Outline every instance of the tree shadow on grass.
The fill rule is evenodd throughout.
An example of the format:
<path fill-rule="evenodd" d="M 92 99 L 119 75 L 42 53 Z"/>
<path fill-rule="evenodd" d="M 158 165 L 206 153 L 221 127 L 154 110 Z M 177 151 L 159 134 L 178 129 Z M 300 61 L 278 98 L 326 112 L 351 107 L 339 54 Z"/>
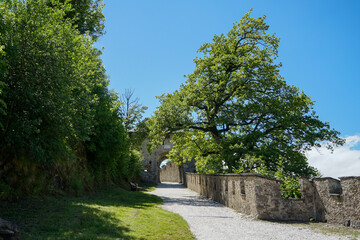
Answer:
<path fill-rule="evenodd" d="M 66 213 L 57 213 L 53 220 L 50 216 L 44 217 L 43 221 L 35 225 L 30 222 L 26 222 L 26 228 L 24 228 L 24 238 L 26 239 L 34 237 L 34 239 L 94 239 L 98 238 L 105 239 L 136 239 L 129 235 L 130 229 L 122 222 L 117 219 L 110 213 L 104 212 L 100 210 L 85 206 L 73 205 L 72 207 L 66 206 Z"/>
<path fill-rule="evenodd" d="M 135 208 L 140 209 L 144 209 L 162 203 L 162 199 L 160 197 L 142 192 L 130 192 L 120 189 L 109 189 L 92 194 L 85 202 L 90 203 L 97 204 L 105 206 L 115 206 L 113 207 L 121 206 Z M 102 197 L 105 191 L 106 197 Z"/>
<path fill-rule="evenodd" d="M 0 204 L 0 218 L 6 219 L 16 222 L 20 227 L 20 239 L 143 239 L 141 238 L 132 236 L 131 230 L 125 221 L 118 217 L 121 211 L 125 211 L 121 207 L 140 209 L 144 209 L 158 204 L 163 201 L 155 196 L 139 192 L 129 192 L 116 188 L 104 190 L 81 197 L 47 197 L 23 200 L 16 203 L 4 203 Z"/>

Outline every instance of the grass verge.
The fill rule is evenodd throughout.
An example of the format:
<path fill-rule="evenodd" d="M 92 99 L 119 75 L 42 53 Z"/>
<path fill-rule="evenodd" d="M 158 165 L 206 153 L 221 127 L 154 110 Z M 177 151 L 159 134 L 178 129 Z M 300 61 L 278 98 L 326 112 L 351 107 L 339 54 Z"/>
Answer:
<path fill-rule="evenodd" d="M 51 196 L 28 199 L 15 203 L 8 203 L 4 202 L 0 204 L 0 218 L 16 222 L 20 227 L 20 239 L 195 239 L 190 231 L 186 222 L 178 215 L 162 209 L 157 205 L 162 203 L 161 198 L 142 192 L 129 192 L 119 188 L 112 187 L 81 197 L 53 197 Z"/>
<path fill-rule="evenodd" d="M 360 230 L 344 226 L 338 225 L 329 224 L 325 223 L 315 222 L 314 223 L 310 223 L 309 225 L 312 229 L 316 230 L 325 234 L 335 234 L 339 235 L 344 236 L 352 240 L 360 239 Z"/>
<path fill-rule="evenodd" d="M 316 232 L 318 232 L 327 235 L 336 235 L 348 238 L 350 240 L 355 240 L 360 239 L 360 229 L 357 229 L 340 225 L 331 224 L 322 222 L 306 222 L 286 221 L 272 221 L 281 224 L 288 224 L 293 225 L 299 227 L 309 228 Z"/>
<path fill-rule="evenodd" d="M 142 189 L 145 191 L 149 191 L 147 192 L 153 191 L 155 190 L 157 185 L 156 184 L 148 183 L 140 183 L 139 186 L 143 188 Z"/>

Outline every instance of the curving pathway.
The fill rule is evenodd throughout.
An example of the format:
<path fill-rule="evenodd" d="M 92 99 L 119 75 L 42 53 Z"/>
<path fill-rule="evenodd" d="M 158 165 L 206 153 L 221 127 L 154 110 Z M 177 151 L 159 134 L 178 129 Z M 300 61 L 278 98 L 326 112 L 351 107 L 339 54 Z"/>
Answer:
<path fill-rule="evenodd" d="M 219 240 L 234 239 L 254 240 L 258 239 L 265 240 L 290 240 L 304 240 L 309 239 L 326 240 L 349 239 L 345 237 L 337 235 L 326 235 L 315 231 L 303 225 L 269 222 L 267 221 L 255 220 L 248 216 L 236 212 L 232 209 L 228 208 L 223 205 L 202 197 L 198 194 L 184 187 L 183 185 L 174 183 L 163 183 L 158 185 L 156 189 L 151 193 L 162 198 L 165 203 L 161 206 L 167 210 L 181 215 L 188 223 L 191 230 L 198 240 L 209 240 L 214 239 Z"/>

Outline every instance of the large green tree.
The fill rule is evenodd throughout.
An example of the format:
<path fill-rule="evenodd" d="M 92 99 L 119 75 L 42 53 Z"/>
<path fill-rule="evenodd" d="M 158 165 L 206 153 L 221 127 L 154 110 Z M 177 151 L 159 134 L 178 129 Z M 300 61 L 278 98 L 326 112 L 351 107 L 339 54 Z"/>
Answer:
<path fill-rule="evenodd" d="M 158 146 L 167 135 L 171 134 L 174 145 L 169 157 L 176 161 L 186 161 L 195 156 L 198 171 L 207 173 L 220 172 L 280 172 L 288 176 L 309 176 L 315 174 L 315 170 L 308 165 L 304 152 L 312 147 L 319 146 L 321 142 L 327 141 L 329 149 L 334 145 L 343 143 L 338 132 L 330 128 L 329 124 L 319 120 L 312 108 L 314 102 L 296 87 L 287 85 L 279 73 L 280 64 L 277 60 L 279 39 L 273 34 L 266 33 L 269 27 L 265 22 L 265 17 L 252 18 L 249 12 L 242 17 L 239 23 L 235 23 L 232 28 L 227 34 L 215 35 L 212 42 L 203 44 L 198 51 L 203 56 L 193 59 L 196 67 L 193 73 L 187 76 L 185 83 L 181 85 L 179 90 L 159 97 L 161 104 L 156 111 L 150 122 L 151 149 Z"/>

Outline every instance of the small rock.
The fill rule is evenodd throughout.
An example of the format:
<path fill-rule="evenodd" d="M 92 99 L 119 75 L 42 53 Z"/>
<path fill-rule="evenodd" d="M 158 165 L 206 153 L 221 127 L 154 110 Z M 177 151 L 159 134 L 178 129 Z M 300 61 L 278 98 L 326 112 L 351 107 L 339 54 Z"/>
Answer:
<path fill-rule="evenodd" d="M 15 233 L 15 232 L 10 230 L 4 229 L 0 229 L 0 235 L 14 235 Z"/>
<path fill-rule="evenodd" d="M 17 239 L 17 235 L 19 232 L 18 226 L 15 224 L 9 221 L 4 220 L 0 218 L 0 239 Z"/>

